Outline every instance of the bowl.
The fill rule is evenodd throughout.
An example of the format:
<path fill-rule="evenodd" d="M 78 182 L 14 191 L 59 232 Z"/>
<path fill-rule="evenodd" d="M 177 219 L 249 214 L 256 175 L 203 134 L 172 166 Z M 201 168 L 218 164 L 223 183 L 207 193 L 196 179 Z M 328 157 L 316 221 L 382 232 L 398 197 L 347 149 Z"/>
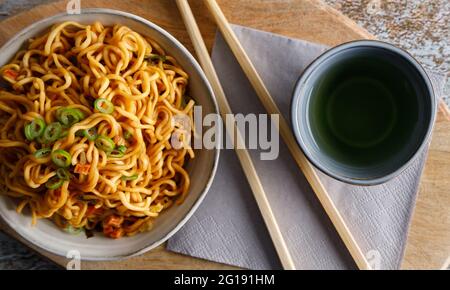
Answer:
<path fill-rule="evenodd" d="M 77 235 L 71 235 L 61 230 L 51 221 L 40 218 L 35 226 L 31 226 L 31 216 L 18 214 L 15 212 L 16 202 L 7 196 L 0 196 L 0 216 L 6 224 L 25 240 L 34 245 L 46 251 L 62 256 L 67 256 L 70 251 L 78 251 L 82 260 L 113 260 L 138 255 L 157 247 L 178 231 L 193 214 L 204 198 L 213 180 L 217 167 L 219 155 L 219 149 L 208 150 L 200 149 L 195 151 L 197 157 L 188 161 L 187 169 L 191 178 L 191 186 L 184 202 L 179 205 L 175 205 L 168 209 L 155 219 L 154 226 L 150 231 L 141 233 L 131 237 L 126 237 L 116 240 L 111 239 L 98 235 L 88 239 L 83 234 Z M 195 59 L 183 45 L 166 31 L 147 20 L 132 14 L 108 9 L 83 9 L 81 14 L 74 15 L 62 14 L 55 15 L 34 23 L 19 32 L 0 49 L 0 66 L 6 64 L 25 43 L 29 38 L 40 35 L 54 24 L 66 21 L 75 21 L 86 24 L 98 21 L 105 25 L 110 25 L 118 23 L 125 25 L 137 32 L 150 37 L 157 41 L 166 52 L 174 57 L 190 76 L 189 95 L 193 97 L 197 105 L 201 105 L 204 114 L 214 113 L 218 115 L 218 107 L 212 90 L 201 68 Z"/>
<path fill-rule="evenodd" d="M 428 143 L 435 119 L 437 103 L 431 82 L 422 66 L 407 52 L 390 44 L 379 41 L 363 40 L 346 43 L 328 50 L 307 67 L 295 85 L 291 106 L 291 120 L 294 133 L 298 143 L 305 155 L 314 166 L 332 178 L 351 184 L 366 186 L 384 183 L 396 176 L 411 164 L 414 159 Z"/>

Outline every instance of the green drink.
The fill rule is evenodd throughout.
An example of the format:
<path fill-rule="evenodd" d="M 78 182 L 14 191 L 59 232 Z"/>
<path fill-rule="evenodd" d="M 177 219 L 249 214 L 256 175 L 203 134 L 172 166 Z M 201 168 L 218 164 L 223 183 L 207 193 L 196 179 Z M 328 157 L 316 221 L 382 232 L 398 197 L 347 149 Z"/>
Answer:
<path fill-rule="evenodd" d="M 376 43 L 369 46 L 359 46 L 355 44 L 346 44 L 353 49 L 334 48 L 339 51 L 327 57 L 322 56 L 304 74 L 297 85 L 292 106 L 292 120 L 297 139 L 306 156 L 321 170 L 339 179 L 358 184 L 371 184 L 380 182 L 411 160 L 421 146 L 430 130 L 434 114 L 434 97 L 429 89 L 429 80 L 424 78 L 413 64 L 407 59 L 398 55 Z"/>

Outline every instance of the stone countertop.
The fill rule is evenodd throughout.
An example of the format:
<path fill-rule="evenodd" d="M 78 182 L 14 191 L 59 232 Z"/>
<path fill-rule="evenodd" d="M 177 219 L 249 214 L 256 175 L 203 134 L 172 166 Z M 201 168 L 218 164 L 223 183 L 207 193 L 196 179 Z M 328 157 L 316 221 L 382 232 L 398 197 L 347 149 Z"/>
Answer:
<path fill-rule="evenodd" d="M 439 72 L 448 76 L 450 75 L 450 1 L 445 0 L 333 0 L 323 0 L 328 4 L 341 12 L 356 22 L 378 38 L 378 39 L 392 43 L 408 51 L 426 68 Z M 446 102 L 450 107 L 450 78 L 448 78 L 444 89 Z"/>
<path fill-rule="evenodd" d="M 340 11 L 382 40 L 390 42 L 407 50 L 417 58 L 425 67 L 448 75 L 450 71 L 450 0 L 431 0 L 425 1 L 417 0 L 325 0 L 323 1 Z M 54 264 L 31 251 L 13 239 L 0 232 L 0 269 L 59 269 Z M 0 20 L 20 12 L 31 8 L 36 5 L 51 2 L 53 0 L 0 0 Z M 445 91 L 447 96 L 446 101 L 450 106 L 450 80 L 446 85 Z"/>

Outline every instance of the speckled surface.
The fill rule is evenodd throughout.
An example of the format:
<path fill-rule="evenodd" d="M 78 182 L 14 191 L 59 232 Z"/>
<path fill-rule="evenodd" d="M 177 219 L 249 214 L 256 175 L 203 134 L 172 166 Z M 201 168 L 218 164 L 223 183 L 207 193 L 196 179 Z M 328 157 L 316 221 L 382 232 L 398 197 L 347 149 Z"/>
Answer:
<path fill-rule="evenodd" d="M 450 71 L 450 1 L 446 0 L 429 0 L 427 1 L 417 0 L 324 0 L 324 2 L 337 9 L 376 36 L 381 40 L 387 41 L 407 50 L 427 68 L 448 75 Z M 447 105 L 450 105 L 450 78 L 446 83 L 445 92 Z"/>
<path fill-rule="evenodd" d="M 393 43 L 409 51 L 426 67 L 440 72 L 448 75 L 450 71 L 450 0 L 433 0 L 429 1 L 413 0 L 396 0 L 392 1 L 382 0 L 323 0 L 328 4 L 341 11 L 380 39 Z M 29 250 L 19 243 L 0 232 L 0 269 L 58 269 L 58 267 Z M 2 0 L 0 4 L 0 20 L 42 3 L 52 2 L 52 0 Z M 450 96 L 450 80 L 446 86 L 446 96 Z M 450 106 L 450 97 L 445 100 Z"/>

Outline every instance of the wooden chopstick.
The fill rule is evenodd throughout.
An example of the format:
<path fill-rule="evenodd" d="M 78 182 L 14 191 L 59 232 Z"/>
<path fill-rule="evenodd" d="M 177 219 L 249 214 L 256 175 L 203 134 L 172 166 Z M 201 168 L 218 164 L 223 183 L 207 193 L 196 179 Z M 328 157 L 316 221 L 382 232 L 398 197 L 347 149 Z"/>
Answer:
<path fill-rule="evenodd" d="M 236 149 L 237 155 L 252 190 L 254 196 L 278 255 L 284 269 L 294 270 L 295 266 L 285 241 L 282 235 L 265 192 L 247 149 Z M 221 115 L 225 119 L 225 115 L 233 116 L 231 109 L 217 75 L 199 29 L 187 0 L 177 0 L 176 3 L 181 14 L 187 30 L 193 44 L 201 65 L 212 87 L 218 102 Z M 242 137 L 234 119 L 233 120 L 234 127 L 226 127 L 227 133 L 232 134 L 236 131 L 236 136 L 235 140 L 236 144 L 244 144 Z"/>
<path fill-rule="evenodd" d="M 450 110 L 444 100 L 441 99 L 440 104 L 439 102 L 439 107 L 444 117 L 447 121 L 450 121 Z"/>
<path fill-rule="evenodd" d="M 340 214 L 312 166 L 301 151 L 294 137 L 288 124 L 273 99 L 246 53 L 230 26 L 222 11 L 215 0 L 204 0 L 207 7 L 213 16 L 217 25 L 229 46 L 233 52 L 244 72 L 258 95 L 260 100 L 268 113 L 279 115 L 279 132 L 289 149 L 296 162 L 304 174 L 336 229 L 359 269 L 371 269 L 371 268 L 365 256 L 355 240 Z"/>

